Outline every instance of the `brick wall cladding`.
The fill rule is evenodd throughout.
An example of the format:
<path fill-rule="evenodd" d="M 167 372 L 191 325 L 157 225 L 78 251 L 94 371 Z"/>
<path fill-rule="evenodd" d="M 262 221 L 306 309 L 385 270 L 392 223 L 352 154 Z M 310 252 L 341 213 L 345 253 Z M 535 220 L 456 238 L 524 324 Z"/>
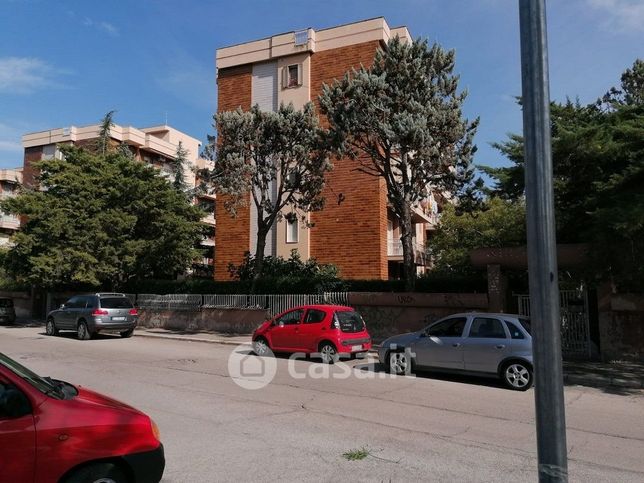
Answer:
<path fill-rule="evenodd" d="M 25 148 L 24 152 L 23 169 L 23 184 L 26 186 L 33 186 L 35 179 L 37 175 L 37 170 L 34 168 L 33 163 L 42 159 L 43 151 L 43 146 L 37 146 L 35 147 Z"/>
<path fill-rule="evenodd" d="M 224 206 L 229 197 L 221 194 L 217 194 L 217 202 L 215 208 L 215 216 L 217 221 L 214 269 L 214 279 L 219 280 L 230 280 L 228 269 L 229 262 L 237 265 L 241 263 L 245 252 L 249 250 L 250 244 L 250 211 L 248 206 L 238 208 L 236 218 L 231 217 Z M 242 66 L 219 70 L 217 79 L 218 89 L 218 112 L 235 110 L 239 107 L 245 110 L 251 109 L 251 95 L 252 69 L 251 65 Z"/>
<path fill-rule="evenodd" d="M 356 171 L 359 162 L 346 159 L 333 161 L 334 169 L 327 175 L 324 193 L 326 204 L 322 211 L 310 214 L 314 226 L 311 230 L 310 255 L 323 263 L 333 263 L 339 268 L 341 276 L 348 279 L 388 279 L 387 248 L 387 209 L 386 188 L 383 179 Z M 351 67 L 371 66 L 376 50 L 380 45 L 378 40 L 315 53 L 311 56 L 311 98 L 319 112 L 318 96 L 324 83 L 329 84 L 335 79 L 342 78 Z"/>

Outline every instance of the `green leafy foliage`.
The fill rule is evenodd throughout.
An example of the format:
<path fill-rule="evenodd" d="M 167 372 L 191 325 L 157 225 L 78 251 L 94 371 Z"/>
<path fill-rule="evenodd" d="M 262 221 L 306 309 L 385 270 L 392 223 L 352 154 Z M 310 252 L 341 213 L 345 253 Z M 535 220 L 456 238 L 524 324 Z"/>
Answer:
<path fill-rule="evenodd" d="M 642 91 L 644 84 L 644 62 L 638 59 L 622 76 L 622 89 L 613 88 L 596 103 L 584 106 L 577 102 L 555 103 L 551 104 L 553 170 L 558 243 L 585 242 L 591 244 L 591 261 L 586 270 L 586 279 L 610 280 L 625 290 L 638 290 L 644 288 L 644 182 L 644 107 Z M 524 182 L 523 138 L 512 134 L 509 139 L 495 146 L 514 163 L 511 167 L 483 168 L 494 180 L 493 194 L 508 199 L 519 199 L 523 196 Z"/>
<path fill-rule="evenodd" d="M 154 168 L 133 160 L 116 150 L 103 155 L 72 146 L 59 146 L 64 158 L 39 161 L 35 166 L 39 170 L 38 189 L 28 189 L 2 203 L 2 210 L 26 217 L 23 225 L 13 238 L 14 245 L 6 255 L 6 269 L 19 280 L 49 288 L 94 287 L 117 289 L 133 278 L 158 277 L 174 277 L 185 270 L 199 253 L 194 248 L 202 237 L 201 211 L 173 189 L 170 183 Z"/>
<path fill-rule="evenodd" d="M 350 71 L 344 78 L 324 87 L 320 99 L 321 110 L 328 117 L 331 131 L 331 141 L 345 154 L 359 160 L 361 172 L 385 179 L 390 206 L 401 225 L 405 279 L 409 290 L 413 289 L 415 274 L 412 239 L 414 232 L 412 221 L 412 210 L 433 191 L 443 194 L 446 190 L 453 196 L 466 198 L 474 193 L 471 160 L 474 152 L 473 137 L 478 125 L 478 119 L 472 122 L 462 117 L 462 106 L 467 92 L 458 92 L 458 75 L 454 74 L 454 51 L 445 51 L 436 43 L 430 48 L 425 40 L 418 40 L 408 43 L 396 37 L 389 41 L 386 48 L 378 51 L 371 67 Z"/>
<path fill-rule="evenodd" d="M 313 257 L 304 262 L 297 251 L 293 250 L 289 258 L 266 256 L 263 261 L 262 268 L 261 286 L 272 285 L 276 287 L 285 286 L 299 286 L 295 293 L 299 293 L 304 289 L 305 293 L 318 293 L 344 290 L 345 286 L 338 276 L 337 267 L 331 264 L 319 264 Z M 256 258 L 247 252 L 243 263 L 237 266 L 230 264 L 229 269 L 232 278 L 243 282 L 256 280 L 257 263 Z"/>
<path fill-rule="evenodd" d="M 525 216 L 525 207 L 522 201 L 511 202 L 497 198 L 492 198 L 487 202 L 485 210 L 466 214 L 458 215 L 454 206 L 448 205 L 442 214 L 438 228 L 428 243 L 428 254 L 432 257 L 433 263 L 432 271 L 437 273 L 464 275 L 477 273 L 470 263 L 469 253 L 472 249 L 487 247 L 503 247 L 524 245 L 526 241 Z"/>

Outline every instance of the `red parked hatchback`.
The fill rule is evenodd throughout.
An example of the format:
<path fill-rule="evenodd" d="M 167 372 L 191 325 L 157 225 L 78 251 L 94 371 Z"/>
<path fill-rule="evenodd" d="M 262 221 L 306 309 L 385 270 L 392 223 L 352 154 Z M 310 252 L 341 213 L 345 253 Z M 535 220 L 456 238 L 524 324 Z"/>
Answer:
<path fill-rule="evenodd" d="M 255 330 L 252 337 L 254 352 L 258 355 L 267 355 L 269 351 L 294 353 L 299 352 L 310 354 L 314 353 L 319 354 L 323 362 L 328 363 L 334 362 L 343 354 L 348 356 L 366 352 L 371 348 L 371 339 L 361 315 L 350 307 L 334 305 L 308 305 L 293 308 L 263 323 L 259 328 Z"/>
<path fill-rule="evenodd" d="M 158 483 L 162 476 L 165 464 L 163 448 L 156 425 L 147 415 L 125 404 L 90 390 L 46 377 L 41 377 L 11 359 L 0 353 L 0 482 L 15 483 L 81 483 L 90 482 L 113 483 Z"/>

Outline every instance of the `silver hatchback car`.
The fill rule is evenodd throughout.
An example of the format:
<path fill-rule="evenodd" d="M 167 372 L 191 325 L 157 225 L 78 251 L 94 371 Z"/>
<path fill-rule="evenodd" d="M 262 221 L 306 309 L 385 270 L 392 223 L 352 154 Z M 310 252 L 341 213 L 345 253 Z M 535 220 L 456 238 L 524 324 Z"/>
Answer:
<path fill-rule="evenodd" d="M 380 361 L 394 374 L 408 374 L 414 369 L 423 369 L 498 377 L 511 389 L 524 391 L 531 387 L 533 380 L 533 366 L 531 328 L 529 320 L 522 316 L 507 314 L 475 313 L 465 313 L 448 316 L 433 323 L 421 331 L 394 336 L 384 341 L 378 351 Z"/>
<path fill-rule="evenodd" d="M 137 324 L 138 314 L 132 303 L 123 293 L 97 293 L 89 295 L 80 295 L 72 297 L 58 309 L 50 312 L 47 317 L 46 326 L 46 334 L 51 335 L 57 335 L 59 331 L 65 330 L 76 331 L 79 340 L 88 340 L 101 331 L 118 331 L 122 337 L 126 338 L 131 336 Z"/>

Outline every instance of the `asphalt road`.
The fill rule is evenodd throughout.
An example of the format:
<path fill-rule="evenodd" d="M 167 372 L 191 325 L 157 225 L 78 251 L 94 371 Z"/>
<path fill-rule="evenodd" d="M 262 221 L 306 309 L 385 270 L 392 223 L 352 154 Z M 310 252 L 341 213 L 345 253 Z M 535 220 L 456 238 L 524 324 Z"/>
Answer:
<path fill-rule="evenodd" d="M 468 378 L 430 376 L 393 378 L 376 370 L 377 364 L 353 360 L 348 366 L 325 366 L 314 361 L 275 358 L 277 374 L 269 385 L 257 390 L 244 389 L 229 376 L 228 361 L 232 352 L 246 364 L 245 376 L 236 379 L 241 385 L 260 384 L 258 359 L 233 346 L 135 337 L 130 339 L 108 336 L 89 341 L 78 341 L 71 337 L 47 337 L 41 328 L 0 328 L 0 350 L 39 373 L 95 389 L 132 404 L 152 416 L 158 424 L 166 451 L 167 465 L 163 482 L 258 481 L 327 481 L 338 480 L 369 481 L 537 481 L 533 394 L 508 391 L 494 382 Z M 570 481 L 644 482 L 644 394 L 637 391 L 615 394 L 596 389 L 567 386 L 566 395 Z M 365 459 L 349 462 L 342 454 L 363 448 L 369 453 Z"/>

